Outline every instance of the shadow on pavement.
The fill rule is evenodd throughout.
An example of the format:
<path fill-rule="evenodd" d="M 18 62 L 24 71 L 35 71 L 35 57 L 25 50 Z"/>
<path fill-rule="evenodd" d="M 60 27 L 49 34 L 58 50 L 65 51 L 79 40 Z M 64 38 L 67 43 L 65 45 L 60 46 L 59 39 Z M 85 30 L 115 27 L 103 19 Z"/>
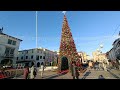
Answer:
<path fill-rule="evenodd" d="M 82 79 L 84 79 L 88 76 L 90 76 L 88 75 L 92 72 L 89 71 L 85 73 Z"/>
<path fill-rule="evenodd" d="M 118 79 L 120 79 L 120 77 L 119 77 L 113 73 L 109 70 L 107 70 L 111 75 Z"/>
<path fill-rule="evenodd" d="M 53 78 L 61 76 L 66 74 L 68 73 L 64 73 L 60 74 L 56 74 L 48 76 L 43 77 L 43 79 L 53 79 Z"/>

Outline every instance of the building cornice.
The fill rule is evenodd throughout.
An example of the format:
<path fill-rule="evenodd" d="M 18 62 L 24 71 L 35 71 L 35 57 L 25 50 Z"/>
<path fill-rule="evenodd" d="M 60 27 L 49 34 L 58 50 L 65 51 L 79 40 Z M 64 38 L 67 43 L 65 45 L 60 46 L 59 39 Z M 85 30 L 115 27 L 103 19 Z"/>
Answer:
<path fill-rule="evenodd" d="M 0 33 L 0 35 L 2 35 L 15 39 L 20 41 L 24 41 L 23 40 L 16 38 L 12 36 L 8 35 L 4 33 Z"/>

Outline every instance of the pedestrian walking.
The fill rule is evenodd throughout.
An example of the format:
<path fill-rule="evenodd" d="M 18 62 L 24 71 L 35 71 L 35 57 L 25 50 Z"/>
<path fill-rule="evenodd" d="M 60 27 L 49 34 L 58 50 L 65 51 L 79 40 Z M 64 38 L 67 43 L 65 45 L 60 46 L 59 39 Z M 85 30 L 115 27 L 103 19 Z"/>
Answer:
<path fill-rule="evenodd" d="M 71 73 L 73 77 L 73 79 L 79 79 L 79 71 L 78 67 L 77 67 L 75 62 L 73 61 L 71 65 Z"/>
<path fill-rule="evenodd" d="M 89 61 L 89 68 L 91 68 L 92 70 L 93 66 L 93 65 L 91 61 Z"/>
<path fill-rule="evenodd" d="M 119 59 L 116 59 L 116 64 L 115 65 L 117 70 L 119 70 Z"/>
<path fill-rule="evenodd" d="M 106 64 L 105 60 L 104 62 L 103 60 L 103 67 L 104 71 L 107 71 Z"/>
<path fill-rule="evenodd" d="M 35 78 L 34 73 L 34 71 L 35 69 L 33 64 L 30 69 L 30 79 L 34 79 Z"/>
<path fill-rule="evenodd" d="M 37 69 L 38 68 L 34 67 L 34 72 L 33 70 L 34 79 L 36 77 L 37 73 Z"/>
<path fill-rule="evenodd" d="M 99 62 L 97 60 L 95 63 L 95 68 L 96 70 L 100 70 L 99 66 Z"/>
<path fill-rule="evenodd" d="M 109 62 L 109 70 L 111 70 L 113 68 L 112 63 L 113 62 Z"/>
<path fill-rule="evenodd" d="M 43 62 L 42 61 L 40 68 L 41 69 L 40 72 L 41 78 L 43 78 L 44 69 L 45 67 Z"/>
<path fill-rule="evenodd" d="M 29 71 L 29 70 L 28 66 L 25 66 L 24 71 L 24 79 L 28 79 Z"/>

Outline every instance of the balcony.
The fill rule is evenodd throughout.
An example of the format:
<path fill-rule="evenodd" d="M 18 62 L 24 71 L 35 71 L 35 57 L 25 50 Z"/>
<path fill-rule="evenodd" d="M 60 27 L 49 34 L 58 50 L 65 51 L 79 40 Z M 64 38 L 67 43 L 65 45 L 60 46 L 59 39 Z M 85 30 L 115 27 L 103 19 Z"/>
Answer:
<path fill-rule="evenodd" d="M 3 57 L 6 58 L 13 58 L 14 56 L 14 54 L 4 54 Z"/>

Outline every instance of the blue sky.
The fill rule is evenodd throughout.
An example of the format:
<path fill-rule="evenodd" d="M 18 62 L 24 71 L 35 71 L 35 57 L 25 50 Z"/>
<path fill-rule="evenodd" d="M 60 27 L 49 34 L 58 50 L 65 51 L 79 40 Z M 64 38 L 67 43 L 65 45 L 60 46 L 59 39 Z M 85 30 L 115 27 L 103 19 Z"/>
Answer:
<path fill-rule="evenodd" d="M 120 25 L 120 11 L 67 11 L 66 15 L 68 20 L 69 25 L 76 45 L 77 51 L 83 51 L 90 55 L 92 54 L 90 53 L 94 51 L 100 46 L 98 45 L 102 42 L 104 46 L 102 50 L 104 52 L 108 51 L 112 48 L 112 44 L 115 39 L 118 38 L 118 34 L 120 30 L 120 26 L 115 33 L 115 29 Z M 35 11 L 0 11 L 0 27 L 4 26 L 4 30 L 3 32 L 9 35 L 19 38 L 23 40 L 20 45 L 20 50 L 27 49 L 35 48 L 36 47 L 36 43 L 35 36 L 36 38 L 35 17 Z M 63 20 L 63 15 L 62 11 L 38 11 L 38 47 L 42 47 L 47 48 L 51 50 L 59 50 L 61 35 Z M 114 36 L 113 34 L 114 32 Z"/>

